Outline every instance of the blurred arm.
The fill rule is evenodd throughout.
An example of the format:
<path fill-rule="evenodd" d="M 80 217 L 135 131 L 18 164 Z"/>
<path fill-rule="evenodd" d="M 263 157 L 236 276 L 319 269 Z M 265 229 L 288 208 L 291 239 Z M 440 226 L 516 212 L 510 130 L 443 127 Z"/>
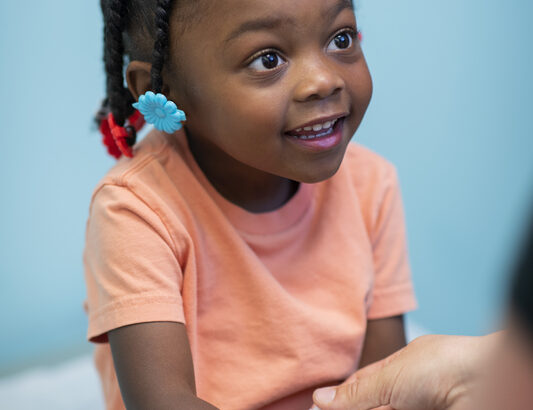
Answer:
<path fill-rule="evenodd" d="M 388 318 L 372 320 L 368 320 L 363 350 L 358 368 L 362 368 L 372 363 L 382 360 L 395 352 L 406 346 L 406 340 L 403 315 Z"/>

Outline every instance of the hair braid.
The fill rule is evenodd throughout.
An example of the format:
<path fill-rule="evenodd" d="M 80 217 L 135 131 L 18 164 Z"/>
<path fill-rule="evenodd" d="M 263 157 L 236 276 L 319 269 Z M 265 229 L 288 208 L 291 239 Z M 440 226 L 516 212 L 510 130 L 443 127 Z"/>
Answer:
<path fill-rule="evenodd" d="M 173 0 L 158 0 L 157 7 L 155 13 L 155 21 L 156 33 L 151 73 L 152 92 L 159 93 L 162 91 L 163 82 L 162 77 L 162 72 L 163 66 L 168 55 L 169 35 L 169 21 Z"/>
<path fill-rule="evenodd" d="M 117 125 L 123 126 L 126 120 L 134 110 L 131 105 L 134 101 L 133 97 L 129 91 L 124 85 L 124 52 L 123 33 L 125 29 L 127 20 L 127 10 L 126 0 L 108 0 L 107 7 L 103 7 L 105 24 L 104 31 L 104 56 L 105 68 L 107 76 L 107 99 L 109 107 L 116 121 Z"/>

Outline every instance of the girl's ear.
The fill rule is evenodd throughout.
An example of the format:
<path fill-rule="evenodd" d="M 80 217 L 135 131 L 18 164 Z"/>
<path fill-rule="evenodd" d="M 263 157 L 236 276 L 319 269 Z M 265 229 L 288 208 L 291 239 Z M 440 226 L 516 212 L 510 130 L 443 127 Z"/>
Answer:
<path fill-rule="evenodd" d="M 138 100 L 140 96 L 144 94 L 151 89 L 151 70 L 152 64 L 145 62 L 135 60 L 130 62 L 127 68 L 126 73 L 126 79 L 128 87 L 135 100 Z"/>

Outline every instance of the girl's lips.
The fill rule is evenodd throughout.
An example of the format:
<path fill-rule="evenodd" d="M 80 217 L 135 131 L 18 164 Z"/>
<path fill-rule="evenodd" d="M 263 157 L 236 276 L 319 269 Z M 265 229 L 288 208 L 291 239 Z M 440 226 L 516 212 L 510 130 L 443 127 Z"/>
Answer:
<path fill-rule="evenodd" d="M 343 133 L 344 117 L 338 119 L 331 128 L 317 131 L 300 131 L 297 133 L 285 134 L 286 137 L 293 143 L 307 150 L 317 152 L 328 150 L 338 145 L 342 140 Z"/>

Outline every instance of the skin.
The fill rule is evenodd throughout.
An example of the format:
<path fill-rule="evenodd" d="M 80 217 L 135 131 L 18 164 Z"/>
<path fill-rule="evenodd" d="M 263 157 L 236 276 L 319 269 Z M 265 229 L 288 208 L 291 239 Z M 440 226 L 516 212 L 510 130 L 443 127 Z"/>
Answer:
<path fill-rule="evenodd" d="M 108 333 L 115 368 L 124 404 L 128 410 L 156 409 L 215 409 L 215 407 L 197 398 L 194 376 L 194 371 L 188 338 L 183 324 L 170 322 L 151 322 L 122 327 L 113 330 Z"/>
<path fill-rule="evenodd" d="M 221 0 L 213 3 L 183 29 L 170 19 L 170 57 L 165 66 L 163 92 L 187 113 L 186 132 L 191 150 L 200 167 L 215 188 L 229 200 L 251 212 L 274 211 L 288 201 L 297 190 L 300 182 L 313 183 L 330 178 L 339 168 L 351 138 L 360 124 L 372 96 L 372 81 L 356 33 L 356 20 L 349 3 L 338 0 L 268 0 Z M 137 324 L 113 330 L 108 335 L 121 392 L 128 409 L 201 409 L 213 407 L 197 398 L 191 354 L 185 326 L 177 323 L 159 322 Z M 405 345 L 403 318 L 397 317 L 368 321 L 361 364 L 367 364 L 385 357 Z M 334 115 L 343 118 L 342 142 L 327 151 L 315 152 L 297 145 L 285 133 L 313 121 Z M 129 89 L 136 98 L 150 89 L 150 63 L 132 60 L 126 74 Z M 270 26 L 232 36 L 245 22 L 276 18 Z M 266 70 L 258 56 L 266 50 L 277 55 L 279 63 L 273 70 Z M 333 39 L 341 32 L 353 39 L 349 48 L 339 49 Z"/>
<path fill-rule="evenodd" d="M 493 350 L 495 336 L 483 338 L 452 336 L 439 336 L 431 335 L 419 338 L 391 356 L 358 371 L 341 385 L 333 389 L 335 392 L 334 401 L 327 402 L 319 391 L 315 391 L 313 398 L 316 405 L 322 410 L 367 410 L 384 407 L 383 410 L 464 410 L 478 407 L 472 407 L 472 387 L 479 378 L 479 370 Z"/>
<path fill-rule="evenodd" d="M 389 357 L 357 372 L 340 386 L 334 389 L 336 393 L 333 401 L 325 402 L 317 391 L 314 395 L 314 403 L 322 410 L 369 410 L 382 406 L 384 410 L 468 410 L 473 409 L 496 410 L 529 410 L 533 401 L 533 392 L 531 388 L 533 379 L 533 338 L 530 332 L 526 331 L 519 321 L 510 318 L 507 331 L 481 337 L 443 336 L 425 336 L 416 340 L 403 349 Z"/>
<path fill-rule="evenodd" d="M 406 346 L 404 322 L 403 316 L 394 317 L 367 321 L 367 329 L 365 335 L 365 339 L 360 360 L 358 367 L 361 368 L 383 359 Z"/>
<path fill-rule="evenodd" d="M 523 327 L 520 322 L 511 316 L 507 333 L 496 347 L 494 354 L 490 356 L 487 366 L 487 370 L 480 382 L 480 388 L 475 392 L 475 399 L 480 408 L 491 410 L 527 410 L 531 409 L 533 401 L 533 349 L 533 335 Z"/>

